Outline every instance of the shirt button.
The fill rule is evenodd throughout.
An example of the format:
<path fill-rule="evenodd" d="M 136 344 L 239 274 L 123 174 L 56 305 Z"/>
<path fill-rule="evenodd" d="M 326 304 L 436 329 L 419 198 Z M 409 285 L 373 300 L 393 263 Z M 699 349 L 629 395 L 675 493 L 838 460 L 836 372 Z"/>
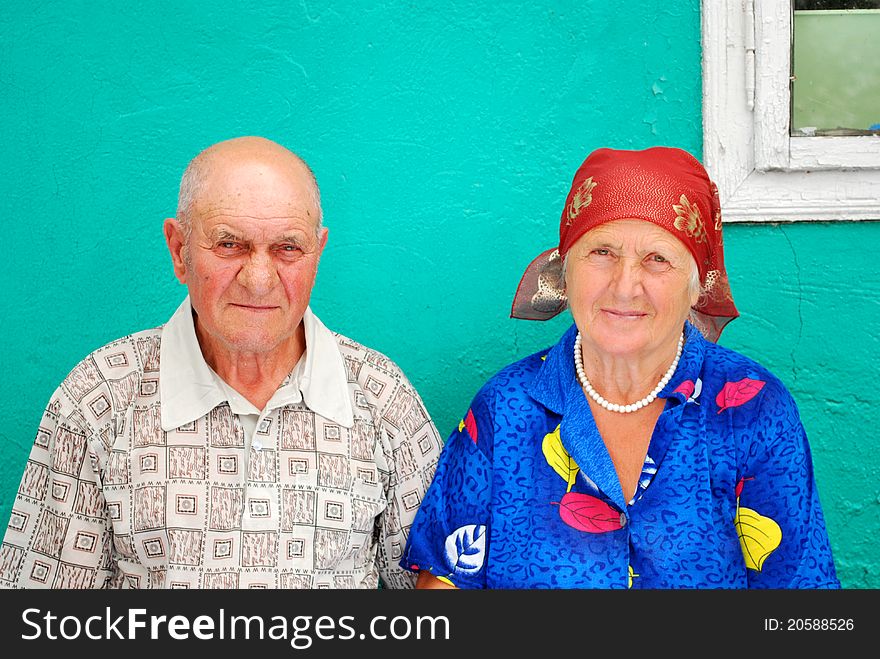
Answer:
<path fill-rule="evenodd" d="M 252 448 L 257 451 L 261 450 L 263 447 L 262 442 L 258 439 L 254 439 L 252 443 Z"/>
<path fill-rule="evenodd" d="M 621 528 L 625 527 L 627 522 L 627 518 L 625 514 L 626 513 L 621 513 L 620 516 L 620 522 Z"/>

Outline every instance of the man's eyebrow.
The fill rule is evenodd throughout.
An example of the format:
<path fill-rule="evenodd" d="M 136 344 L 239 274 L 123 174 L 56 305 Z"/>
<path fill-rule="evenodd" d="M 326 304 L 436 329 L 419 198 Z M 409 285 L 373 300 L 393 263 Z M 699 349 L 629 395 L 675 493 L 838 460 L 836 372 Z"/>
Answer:
<path fill-rule="evenodd" d="M 224 241 L 228 240 L 233 241 L 240 242 L 248 240 L 241 235 L 228 228 L 222 227 L 216 227 L 209 233 L 209 238 L 213 241 Z M 308 236 L 303 232 L 294 232 L 292 233 L 287 233 L 271 239 L 271 243 L 275 244 L 282 243 L 293 243 L 298 245 L 308 243 Z"/>
<path fill-rule="evenodd" d="M 298 244 L 301 244 L 307 241 L 307 236 L 303 233 L 289 233 L 281 236 L 272 242 L 278 243 L 282 243 L 286 242 Z"/>
<path fill-rule="evenodd" d="M 210 237 L 215 240 L 240 240 L 240 237 L 236 234 L 229 230 L 221 227 L 222 228 L 216 228 L 211 232 Z"/>

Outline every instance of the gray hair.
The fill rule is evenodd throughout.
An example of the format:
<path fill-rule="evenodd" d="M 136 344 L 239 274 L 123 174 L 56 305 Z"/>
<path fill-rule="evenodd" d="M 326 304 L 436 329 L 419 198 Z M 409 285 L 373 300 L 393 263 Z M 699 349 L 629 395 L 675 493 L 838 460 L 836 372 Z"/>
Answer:
<path fill-rule="evenodd" d="M 210 172 L 210 165 L 208 159 L 199 154 L 189 163 L 182 176 L 180 184 L 176 217 L 183 229 L 186 243 L 188 243 L 192 228 L 192 219 L 194 206 L 202 190 Z M 308 194 L 313 205 L 317 210 L 317 219 L 315 229 L 316 237 L 320 238 L 323 227 L 323 214 L 321 206 L 320 190 L 314 172 L 304 160 L 297 155 L 293 154 L 309 174 Z"/>

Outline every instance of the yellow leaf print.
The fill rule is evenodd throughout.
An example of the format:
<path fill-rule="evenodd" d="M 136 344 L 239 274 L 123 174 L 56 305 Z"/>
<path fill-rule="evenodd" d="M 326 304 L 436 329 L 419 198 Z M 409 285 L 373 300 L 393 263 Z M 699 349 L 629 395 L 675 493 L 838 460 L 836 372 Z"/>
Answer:
<path fill-rule="evenodd" d="M 639 574 L 635 573 L 631 565 L 629 566 L 628 567 L 628 588 L 632 589 L 633 578 L 636 577 L 640 576 Z"/>
<path fill-rule="evenodd" d="M 454 587 L 455 585 L 453 582 L 446 577 L 442 576 L 437 576 L 436 578 L 441 581 L 449 585 Z"/>
<path fill-rule="evenodd" d="M 460 432 L 464 429 L 465 425 L 465 423 L 463 419 L 462 419 L 459 424 L 458 427 L 458 431 Z"/>
<path fill-rule="evenodd" d="M 773 519 L 761 515 L 752 509 L 741 507 L 737 510 L 735 524 L 740 541 L 747 568 L 755 570 L 760 572 L 764 561 L 781 544 L 782 534 L 780 527 Z"/>
<path fill-rule="evenodd" d="M 545 435 L 542 444 L 542 451 L 548 463 L 567 483 L 567 492 L 570 492 L 579 469 L 578 465 L 575 463 L 562 444 L 560 434 L 560 427 L 558 424 L 556 429 L 552 432 Z"/>

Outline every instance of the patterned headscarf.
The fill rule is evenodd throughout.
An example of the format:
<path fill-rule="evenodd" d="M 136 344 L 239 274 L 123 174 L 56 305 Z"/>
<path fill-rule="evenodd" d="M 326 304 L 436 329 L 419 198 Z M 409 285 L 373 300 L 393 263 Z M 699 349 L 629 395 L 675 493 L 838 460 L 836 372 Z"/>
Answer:
<path fill-rule="evenodd" d="M 739 315 L 733 301 L 723 257 L 722 220 L 717 188 L 697 159 L 680 148 L 655 147 L 643 150 L 621 150 L 602 148 L 591 153 L 576 172 L 561 216 L 559 245 L 540 254 L 527 268 L 518 287 L 511 310 L 511 318 L 546 320 L 555 316 L 568 306 L 562 274 L 563 259 L 574 243 L 589 230 L 608 222 L 625 219 L 640 219 L 654 223 L 672 233 L 691 253 L 698 267 L 700 282 L 705 292 L 691 310 L 690 319 L 710 341 L 716 341 L 727 323 Z"/>

